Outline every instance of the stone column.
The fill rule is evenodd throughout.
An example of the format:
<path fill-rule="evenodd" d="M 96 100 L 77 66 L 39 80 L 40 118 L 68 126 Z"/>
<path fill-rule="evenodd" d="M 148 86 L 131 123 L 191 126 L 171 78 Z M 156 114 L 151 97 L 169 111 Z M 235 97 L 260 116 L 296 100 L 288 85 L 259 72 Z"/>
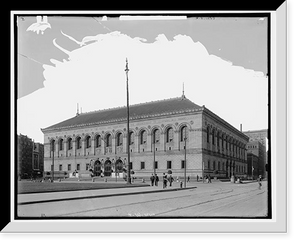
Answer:
<path fill-rule="evenodd" d="M 95 155 L 95 136 L 92 136 L 91 139 L 91 155 Z"/>
<path fill-rule="evenodd" d="M 152 138 L 152 137 L 150 132 L 147 136 L 147 146 L 146 151 L 151 152 Z"/>
<path fill-rule="evenodd" d="M 135 144 L 135 152 L 138 153 L 139 153 L 139 144 L 140 146 L 139 140 L 139 136 L 137 132 L 135 135 L 135 142 L 134 140 Z"/>
<path fill-rule="evenodd" d="M 101 144 L 101 154 L 105 154 L 105 145 L 106 147 L 104 139 L 102 138 L 100 138 Z"/>
<path fill-rule="evenodd" d="M 157 150 L 160 151 L 165 151 L 166 149 L 166 142 L 164 140 L 164 132 L 161 132 L 160 135 L 160 141 L 159 139 L 160 144 L 158 148 L 157 146 Z"/>
<path fill-rule="evenodd" d="M 59 157 L 59 144 L 58 140 L 55 140 L 55 157 Z"/>
<path fill-rule="evenodd" d="M 112 147 L 111 145 L 112 149 L 112 154 L 116 154 L 116 137 L 115 136 L 111 136 L 112 138 Z"/>
<path fill-rule="evenodd" d="M 67 140 L 66 138 L 63 142 L 64 154 L 65 157 L 67 157 Z"/>
<path fill-rule="evenodd" d="M 180 131 L 178 130 L 174 130 L 174 140 L 173 138 L 174 144 L 174 150 L 177 151 L 179 150 L 180 137 L 180 133 L 179 135 Z"/>
<path fill-rule="evenodd" d="M 82 143 L 81 147 L 82 149 L 82 155 L 85 156 L 86 154 L 86 139 L 83 138 L 81 139 Z"/>
<path fill-rule="evenodd" d="M 123 153 L 127 153 L 127 133 L 124 133 L 123 136 Z"/>
<path fill-rule="evenodd" d="M 72 139 L 72 155 L 75 156 L 76 154 L 76 139 L 74 139 L 76 138 Z"/>

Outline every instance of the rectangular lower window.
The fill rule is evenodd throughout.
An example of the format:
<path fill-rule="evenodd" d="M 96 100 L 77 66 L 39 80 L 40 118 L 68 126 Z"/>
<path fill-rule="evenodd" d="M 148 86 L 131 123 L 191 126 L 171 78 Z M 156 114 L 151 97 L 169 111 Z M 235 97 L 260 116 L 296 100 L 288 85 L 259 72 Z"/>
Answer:
<path fill-rule="evenodd" d="M 145 162 L 141 162 L 141 169 L 145 169 Z"/>
<path fill-rule="evenodd" d="M 182 169 L 185 168 L 185 161 L 183 159 L 181 162 L 181 167 Z"/>
<path fill-rule="evenodd" d="M 167 169 L 172 169 L 172 161 L 167 161 Z"/>

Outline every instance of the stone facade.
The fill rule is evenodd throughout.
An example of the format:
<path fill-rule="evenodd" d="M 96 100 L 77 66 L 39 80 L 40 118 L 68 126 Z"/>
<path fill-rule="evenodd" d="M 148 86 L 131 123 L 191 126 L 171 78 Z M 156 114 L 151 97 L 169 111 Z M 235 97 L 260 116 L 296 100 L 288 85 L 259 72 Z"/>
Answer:
<path fill-rule="evenodd" d="M 44 161 L 44 148 L 43 144 L 39 143 L 35 143 L 32 139 L 24 135 L 20 134 L 21 135 L 18 135 L 18 174 L 19 178 L 32 178 L 39 177 L 43 173 Z"/>
<path fill-rule="evenodd" d="M 264 177 L 266 176 L 265 169 L 265 161 L 266 149 L 264 145 L 259 141 L 258 140 L 256 141 L 251 141 L 246 145 L 247 151 L 248 154 L 252 154 L 258 157 L 258 165 L 253 168 L 255 168 L 254 172 L 256 177 L 259 175 L 263 175 L 261 176 Z"/>
<path fill-rule="evenodd" d="M 247 166 L 246 145 L 249 138 L 206 108 L 194 104 L 182 110 L 168 111 L 171 103 L 177 103 L 179 107 L 183 103 L 189 104 L 189 100 L 185 98 L 176 98 L 156 102 L 160 108 L 161 112 L 153 112 L 147 115 L 136 115 L 130 118 L 130 158 L 132 169 L 137 177 L 148 177 L 155 172 L 159 174 L 172 170 L 173 175 L 182 177 L 184 173 L 184 162 L 186 154 L 186 163 L 187 175 L 193 177 L 197 175 L 201 176 L 204 168 L 204 174 L 220 177 L 230 177 L 231 175 L 246 176 Z M 80 176 L 90 176 L 92 170 L 94 174 L 99 175 L 96 164 L 100 164 L 101 173 L 108 176 L 114 175 L 115 169 L 122 173 L 122 168 L 128 168 L 126 146 L 127 140 L 126 119 L 121 118 L 103 122 L 90 122 L 82 124 L 69 125 L 63 124 L 43 129 L 45 150 L 44 165 L 45 172 L 50 172 L 54 160 L 54 172 L 63 172 L 68 176 L 75 172 Z M 72 122 L 86 121 L 88 117 L 98 117 L 96 113 L 84 113 L 79 115 L 83 120 L 75 117 Z M 53 159 L 51 146 L 54 142 L 54 157 Z M 145 107 L 151 107 L 151 103 L 141 104 Z M 157 168 L 154 170 L 154 160 Z M 187 137 L 185 142 L 185 133 Z"/>

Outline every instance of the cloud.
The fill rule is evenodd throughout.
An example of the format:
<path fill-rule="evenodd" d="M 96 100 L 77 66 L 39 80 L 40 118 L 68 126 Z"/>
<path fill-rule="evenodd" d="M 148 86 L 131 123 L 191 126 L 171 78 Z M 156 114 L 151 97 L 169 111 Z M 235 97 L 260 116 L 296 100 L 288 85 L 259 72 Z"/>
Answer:
<path fill-rule="evenodd" d="M 37 21 L 38 22 L 34 23 L 28 27 L 26 31 L 30 31 L 37 32 L 38 35 L 41 30 L 41 34 L 44 34 L 44 32 L 47 28 L 51 28 L 51 26 L 48 22 L 48 20 L 47 16 L 38 16 L 36 17 Z"/>
<path fill-rule="evenodd" d="M 169 41 L 164 34 L 159 34 L 153 43 L 144 43 L 144 39 L 139 37 L 133 37 L 117 32 L 106 33 L 88 37 L 93 42 L 69 52 L 67 47 L 60 47 L 61 52 L 68 50 L 68 59 L 61 62 L 54 57 L 50 60 L 53 65 L 44 65 L 44 88 L 18 100 L 18 132 L 42 140 L 42 133 L 40 129 L 59 122 L 75 115 L 77 102 L 86 111 L 108 108 L 126 105 L 125 68 L 125 59 L 128 58 L 129 64 L 129 75 L 130 103 L 132 104 L 180 96 L 182 88 L 182 82 L 185 82 L 185 95 L 191 100 L 200 105 L 204 105 L 230 123 L 238 127 L 241 122 L 247 130 L 247 124 L 262 128 L 266 125 L 267 110 L 267 80 L 254 71 L 246 70 L 242 67 L 232 66 L 232 63 L 210 54 L 200 42 L 194 42 L 191 37 L 184 35 L 178 35 Z M 254 117 L 259 116 L 258 123 L 254 125 Z"/>

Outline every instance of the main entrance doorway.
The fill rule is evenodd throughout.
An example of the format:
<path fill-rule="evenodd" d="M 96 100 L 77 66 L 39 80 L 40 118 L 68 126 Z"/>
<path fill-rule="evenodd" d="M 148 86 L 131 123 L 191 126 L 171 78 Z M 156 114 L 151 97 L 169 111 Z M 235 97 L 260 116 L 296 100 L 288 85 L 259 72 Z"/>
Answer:
<path fill-rule="evenodd" d="M 121 176 L 118 174 L 123 173 L 123 164 L 122 160 L 118 159 L 116 162 L 115 167 L 115 171 L 117 176 Z"/>
<path fill-rule="evenodd" d="M 96 176 L 100 176 L 101 174 L 101 164 L 99 160 L 96 160 L 94 164 L 94 175 Z"/>
<path fill-rule="evenodd" d="M 104 176 L 111 176 L 112 170 L 112 164 L 110 160 L 106 160 L 104 164 Z"/>

